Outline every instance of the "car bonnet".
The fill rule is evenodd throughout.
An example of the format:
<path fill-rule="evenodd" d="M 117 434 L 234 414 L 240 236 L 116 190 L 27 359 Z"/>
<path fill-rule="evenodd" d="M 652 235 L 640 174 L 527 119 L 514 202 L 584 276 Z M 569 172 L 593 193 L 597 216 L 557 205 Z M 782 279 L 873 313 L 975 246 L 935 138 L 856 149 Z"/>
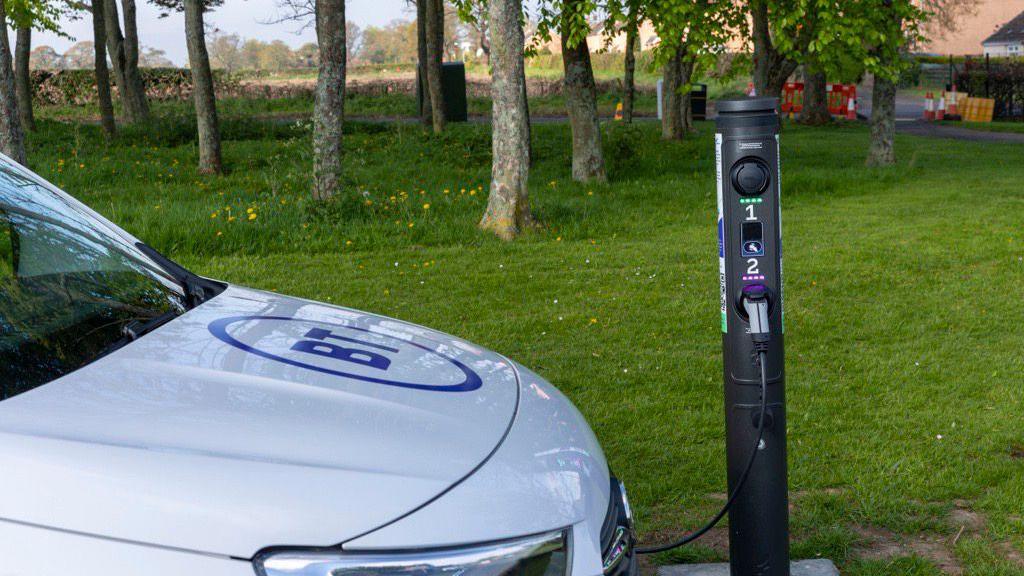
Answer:
<path fill-rule="evenodd" d="M 516 371 L 506 359 L 471 344 L 428 329 L 365 313 L 231 286 L 219 296 L 127 346 L 53 382 L 0 403 L 0 519 L 169 548 L 245 558 L 270 545 L 328 546 L 367 533 L 432 501 L 478 469 L 499 446 L 515 416 L 519 393 Z"/>

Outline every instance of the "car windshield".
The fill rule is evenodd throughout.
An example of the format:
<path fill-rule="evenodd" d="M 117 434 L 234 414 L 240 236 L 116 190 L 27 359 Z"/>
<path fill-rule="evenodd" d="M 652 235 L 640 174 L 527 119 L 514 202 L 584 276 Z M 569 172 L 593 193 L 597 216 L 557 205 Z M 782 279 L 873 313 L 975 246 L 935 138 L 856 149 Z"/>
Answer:
<path fill-rule="evenodd" d="M 171 278 L 112 227 L 63 194 L 58 193 L 35 176 L 8 165 L 0 164 L 0 400 L 25 392 L 84 366 L 156 325 L 184 311 L 184 297 Z"/>

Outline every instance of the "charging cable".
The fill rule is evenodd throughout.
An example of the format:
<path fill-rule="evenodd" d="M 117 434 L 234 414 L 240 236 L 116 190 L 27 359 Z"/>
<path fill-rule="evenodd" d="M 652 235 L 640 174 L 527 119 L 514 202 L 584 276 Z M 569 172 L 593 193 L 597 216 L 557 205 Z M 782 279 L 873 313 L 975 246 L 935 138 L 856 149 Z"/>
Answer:
<path fill-rule="evenodd" d="M 754 346 L 754 360 L 760 371 L 760 411 L 757 424 L 758 434 L 747 463 L 735 487 L 726 502 L 717 514 L 701 528 L 673 542 L 645 547 L 636 548 L 636 554 L 652 554 L 667 551 L 687 545 L 703 536 L 719 523 L 728 512 L 746 483 L 763 440 L 767 407 L 767 351 L 770 338 L 767 287 L 760 285 L 752 285 L 744 288 L 743 305 L 750 323 L 750 332 Z"/>

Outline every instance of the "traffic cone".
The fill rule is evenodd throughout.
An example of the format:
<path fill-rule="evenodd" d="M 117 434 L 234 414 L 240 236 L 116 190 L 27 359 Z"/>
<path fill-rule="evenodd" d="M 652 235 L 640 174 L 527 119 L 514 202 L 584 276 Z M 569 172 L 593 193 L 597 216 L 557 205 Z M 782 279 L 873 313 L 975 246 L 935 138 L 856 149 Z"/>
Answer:
<path fill-rule="evenodd" d="M 756 89 L 753 83 L 754 82 L 748 82 L 747 92 L 747 96 L 750 97 L 755 97 L 757 96 Z"/>
<path fill-rule="evenodd" d="M 924 113 L 924 121 L 931 121 L 935 119 L 934 104 L 933 96 L 931 92 L 926 93 Z"/>
<path fill-rule="evenodd" d="M 856 99 L 852 97 L 848 99 L 848 103 L 846 117 L 847 120 L 857 120 L 856 109 Z"/>
<path fill-rule="evenodd" d="M 939 100 L 938 108 L 936 112 L 936 120 L 941 121 L 945 119 L 945 111 L 946 106 L 945 102 L 945 98 L 943 95 Z"/>
<path fill-rule="evenodd" d="M 954 116 L 959 117 L 958 106 L 958 94 L 954 85 L 953 87 L 953 91 L 949 93 L 949 100 L 947 112 L 949 116 Z"/>
<path fill-rule="evenodd" d="M 623 102 L 617 103 L 614 115 L 614 121 L 623 121 Z"/>

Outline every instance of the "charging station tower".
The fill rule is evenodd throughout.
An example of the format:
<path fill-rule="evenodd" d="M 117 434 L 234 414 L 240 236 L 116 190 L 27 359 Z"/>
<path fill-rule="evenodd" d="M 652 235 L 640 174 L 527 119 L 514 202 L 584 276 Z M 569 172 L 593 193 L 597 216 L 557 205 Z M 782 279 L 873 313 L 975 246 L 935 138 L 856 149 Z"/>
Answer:
<path fill-rule="evenodd" d="M 731 576 L 790 576 L 783 331 L 783 301 L 778 100 L 774 98 L 753 98 L 717 101 L 716 142 L 719 253 L 729 494 L 733 492 L 742 476 L 758 436 L 761 407 L 761 368 L 752 333 L 762 332 L 768 348 L 764 350 L 767 397 L 761 441 L 749 474 L 729 511 Z M 749 316 L 749 299 L 768 299 L 767 326 Z"/>

